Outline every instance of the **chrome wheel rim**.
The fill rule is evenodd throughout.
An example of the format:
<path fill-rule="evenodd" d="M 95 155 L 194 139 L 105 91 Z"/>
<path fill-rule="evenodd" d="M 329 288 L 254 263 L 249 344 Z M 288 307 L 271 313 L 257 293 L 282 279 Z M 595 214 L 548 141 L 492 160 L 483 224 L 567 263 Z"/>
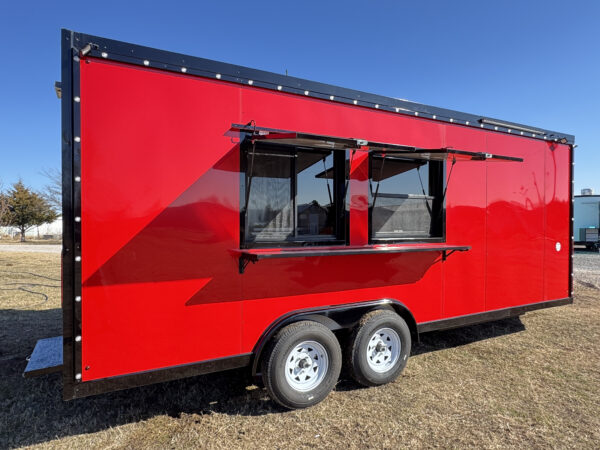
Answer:
<path fill-rule="evenodd" d="M 287 355 L 285 367 L 285 375 L 287 383 L 296 391 L 305 392 L 313 389 L 320 385 L 327 373 L 329 364 L 329 360 L 327 352 L 321 344 L 315 341 L 302 341 L 293 348 Z"/>
<path fill-rule="evenodd" d="M 381 328 L 374 333 L 369 340 L 366 351 L 367 363 L 372 370 L 378 373 L 384 373 L 393 369 L 398 361 L 400 356 L 401 348 L 401 341 L 397 332 L 390 328 Z"/>

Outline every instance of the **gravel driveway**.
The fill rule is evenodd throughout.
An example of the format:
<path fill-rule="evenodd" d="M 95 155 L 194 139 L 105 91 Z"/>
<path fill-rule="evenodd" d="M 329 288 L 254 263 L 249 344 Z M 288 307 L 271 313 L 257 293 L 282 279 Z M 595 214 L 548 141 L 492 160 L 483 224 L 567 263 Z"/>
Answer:
<path fill-rule="evenodd" d="M 585 286 L 600 289 L 600 253 L 596 252 L 575 252 L 574 265 L 575 281 Z"/>
<path fill-rule="evenodd" d="M 42 244 L 38 245 L 26 244 L 0 244 L 0 252 L 19 252 L 36 253 L 34 252 L 43 253 L 60 253 L 62 246 L 57 244 L 48 245 Z"/>

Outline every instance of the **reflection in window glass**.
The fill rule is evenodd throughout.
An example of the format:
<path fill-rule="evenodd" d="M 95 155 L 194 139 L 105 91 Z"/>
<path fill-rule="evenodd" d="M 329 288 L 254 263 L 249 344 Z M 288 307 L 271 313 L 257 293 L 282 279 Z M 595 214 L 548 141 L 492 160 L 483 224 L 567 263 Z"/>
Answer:
<path fill-rule="evenodd" d="M 296 202 L 297 216 L 297 235 L 330 236 L 335 234 L 334 226 L 335 222 L 334 217 L 335 212 L 333 206 L 333 170 L 326 170 L 333 167 L 333 152 L 322 153 L 313 151 L 309 152 L 298 151 L 296 162 L 297 184 Z"/>
<path fill-rule="evenodd" d="M 267 146 L 255 149 L 253 158 L 251 150 L 246 153 L 246 184 L 247 206 L 245 229 L 245 242 L 293 242 L 299 242 L 332 240 L 336 238 L 335 219 L 334 184 L 335 177 L 333 151 L 327 151 L 273 148 Z"/>
<path fill-rule="evenodd" d="M 267 152 L 261 151 L 255 151 L 253 163 L 251 154 L 247 153 L 247 167 L 252 167 L 252 179 L 246 182 L 249 190 L 247 212 L 246 237 L 249 240 L 264 241 L 284 241 L 294 235 L 291 172 L 291 165 L 292 155 L 288 152 L 271 151 Z"/>

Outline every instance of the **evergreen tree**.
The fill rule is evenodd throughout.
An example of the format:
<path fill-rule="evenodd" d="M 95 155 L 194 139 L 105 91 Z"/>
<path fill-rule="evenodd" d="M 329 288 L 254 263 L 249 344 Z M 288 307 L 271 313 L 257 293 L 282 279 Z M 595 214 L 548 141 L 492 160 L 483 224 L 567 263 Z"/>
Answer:
<path fill-rule="evenodd" d="M 31 227 L 40 225 L 54 221 L 57 217 L 57 214 L 46 200 L 40 195 L 25 186 L 23 182 L 19 179 L 5 195 L 6 201 L 8 205 L 8 211 L 2 216 L 2 224 L 19 228 L 21 235 L 21 241 L 25 242 L 25 234 Z"/>

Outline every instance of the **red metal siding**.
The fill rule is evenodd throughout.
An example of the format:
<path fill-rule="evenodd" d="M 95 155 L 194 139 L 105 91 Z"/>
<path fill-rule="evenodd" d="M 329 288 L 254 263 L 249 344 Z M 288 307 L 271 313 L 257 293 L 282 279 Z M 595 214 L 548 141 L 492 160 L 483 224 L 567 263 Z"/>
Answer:
<path fill-rule="evenodd" d="M 521 163 L 487 164 L 487 262 L 486 309 L 491 310 L 540 301 L 543 297 L 543 274 L 545 230 L 544 215 L 544 163 L 546 143 L 518 137 L 490 133 L 487 137 L 488 152 L 521 157 L 525 160 Z"/>
<path fill-rule="evenodd" d="M 419 322 L 543 300 L 544 241 L 552 242 L 563 234 L 562 225 L 556 225 L 546 240 L 544 207 L 552 174 L 544 173 L 544 160 L 550 157 L 545 143 L 342 104 L 88 58 L 81 63 L 82 158 L 82 353 L 84 381 L 250 352 L 268 325 L 291 310 L 392 297 L 406 304 Z M 266 260 L 248 266 L 242 276 L 231 250 L 239 247 L 239 146 L 228 130 L 233 122 L 246 123 L 252 120 L 261 126 L 435 148 L 445 146 L 524 157 L 525 163 L 457 162 L 447 192 L 447 243 L 473 246 L 470 252 L 454 254 L 443 264 L 439 253 L 416 253 L 319 257 Z M 357 245 L 368 241 L 367 180 L 368 160 L 357 152 L 351 179 L 350 242 Z M 564 214 L 564 187 L 548 205 L 548 214 Z M 547 295 L 563 294 L 563 284 L 546 281 Z M 552 274 L 561 277 L 562 268 Z"/>
<path fill-rule="evenodd" d="M 545 220 L 546 226 L 545 257 L 544 298 L 548 300 L 564 298 L 569 296 L 569 289 L 568 282 L 570 237 L 569 196 L 569 173 L 570 165 L 569 154 L 571 150 L 569 146 L 556 144 L 547 144 L 545 154 L 545 193 L 546 209 Z M 560 243 L 560 250 L 555 246 Z"/>
<path fill-rule="evenodd" d="M 467 243 L 472 247 L 470 251 L 453 254 L 444 264 L 444 291 L 443 314 L 444 318 L 476 313 L 485 310 L 486 226 L 486 196 L 487 192 L 486 179 L 486 162 L 457 162 L 453 168 L 451 163 L 447 164 L 447 173 L 448 183 L 446 203 L 446 231 L 448 243 Z M 448 127 L 446 133 L 446 146 L 471 151 L 486 151 L 485 133 L 474 133 L 470 130 L 460 127 Z"/>
<path fill-rule="evenodd" d="M 223 129 L 223 116 L 238 118 L 239 89 L 221 83 L 205 81 L 201 84 L 190 78 L 91 60 L 81 64 L 82 152 L 82 347 L 83 379 L 88 380 L 236 354 L 241 352 L 241 279 L 237 275 L 237 263 L 227 251 L 239 243 L 239 151 L 229 137 L 206 131 Z M 227 338 L 221 338 L 225 323 L 227 327 Z"/>

